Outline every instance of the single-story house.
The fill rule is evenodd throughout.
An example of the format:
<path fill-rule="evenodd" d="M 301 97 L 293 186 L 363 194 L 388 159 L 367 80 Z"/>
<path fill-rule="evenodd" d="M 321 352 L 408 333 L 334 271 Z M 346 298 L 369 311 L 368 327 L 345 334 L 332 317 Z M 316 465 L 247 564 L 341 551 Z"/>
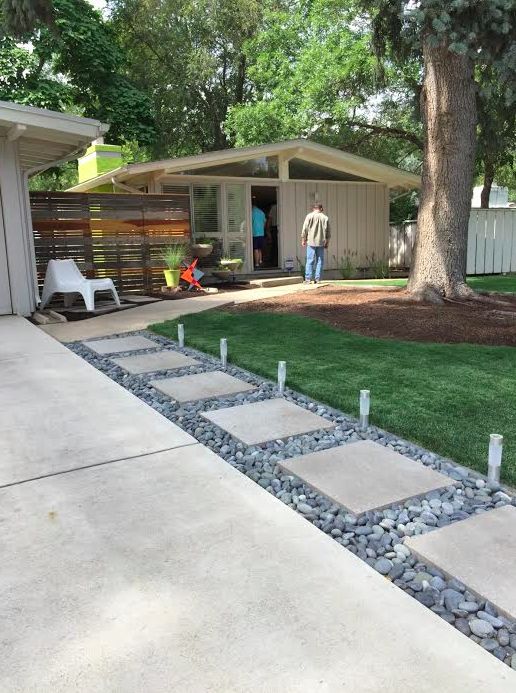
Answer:
<path fill-rule="evenodd" d="M 252 201 L 268 215 L 274 231 L 265 266 L 282 270 L 296 262 L 296 258 L 301 257 L 300 233 L 304 217 L 314 202 L 321 202 L 330 219 L 333 230 L 326 261 L 326 269 L 338 269 L 342 257 L 352 254 L 357 265 L 366 265 L 373 256 L 387 258 L 389 237 L 389 207 L 391 191 L 397 195 L 420 186 L 420 176 L 399 169 L 307 140 L 302 139 L 244 148 L 237 148 L 166 160 L 122 165 L 120 149 L 116 145 L 93 144 L 79 161 L 79 184 L 71 188 L 70 192 L 102 192 L 175 194 L 188 198 L 192 239 L 212 238 L 224 254 L 244 260 L 242 272 L 253 272 L 251 225 Z"/>
<path fill-rule="evenodd" d="M 93 120 L 7 102 L 0 101 L 0 315 L 10 314 L 29 315 L 35 310 L 39 297 L 36 279 L 35 258 L 28 190 L 28 176 L 75 157 L 90 143 L 108 130 L 108 126 Z"/>

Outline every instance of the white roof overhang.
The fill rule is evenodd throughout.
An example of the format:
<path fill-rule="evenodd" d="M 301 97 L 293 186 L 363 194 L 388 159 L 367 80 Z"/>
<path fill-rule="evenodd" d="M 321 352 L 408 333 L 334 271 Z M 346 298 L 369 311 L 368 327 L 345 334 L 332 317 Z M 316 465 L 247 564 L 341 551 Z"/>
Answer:
<path fill-rule="evenodd" d="M 109 126 L 95 120 L 8 102 L 0 101 L 0 137 L 4 137 L 9 141 L 18 141 L 18 155 L 21 169 L 29 173 L 47 168 L 64 159 L 76 157 L 78 152 L 108 131 Z"/>

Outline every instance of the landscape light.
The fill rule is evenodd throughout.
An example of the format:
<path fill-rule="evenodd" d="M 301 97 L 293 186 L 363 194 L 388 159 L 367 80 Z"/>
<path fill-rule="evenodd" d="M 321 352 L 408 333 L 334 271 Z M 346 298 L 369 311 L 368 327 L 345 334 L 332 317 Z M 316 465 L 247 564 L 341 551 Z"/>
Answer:
<path fill-rule="evenodd" d="M 490 437 L 488 459 L 488 479 L 491 481 L 500 482 L 500 470 L 502 458 L 503 444 L 503 436 L 498 434 L 491 434 Z"/>
<path fill-rule="evenodd" d="M 286 361 L 278 361 L 278 389 L 281 395 L 283 394 L 285 389 L 286 375 Z"/>
<path fill-rule="evenodd" d="M 178 340 L 179 346 L 180 348 L 184 348 L 184 324 L 178 324 Z"/>
<path fill-rule="evenodd" d="M 225 338 L 221 338 L 220 341 L 220 355 L 222 367 L 224 369 L 226 369 L 227 365 L 227 339 Z"/>
<path fill-rule="evenodd" d="M 360 425 L 363 430 L 367 429 L 369 424 L 370 400 L 370 390 L 360 390 L 359 404 L 360 406 Z"/>

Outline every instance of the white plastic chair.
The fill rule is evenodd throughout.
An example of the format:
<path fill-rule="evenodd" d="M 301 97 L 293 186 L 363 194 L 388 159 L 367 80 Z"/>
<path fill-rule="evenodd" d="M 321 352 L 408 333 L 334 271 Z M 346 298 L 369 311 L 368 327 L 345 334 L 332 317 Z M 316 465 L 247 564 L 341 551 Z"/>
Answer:
<path fill-rule="evenodd" d="M 39 308 L 41 310 L 46 306 L 55 293 L 63 293 L 66 307 L 70 308 L 77 294 L 82 295 L 88 311 L 94 311 L 95 305 L 94 295 L 96 291 L 110 291 L 116 304 L 120 307 L 120 301 L 112 279 L 97 279 L 89 280 L 83 276 L 73 259 L 59 260 L 50 259 L 47 267 L 41 301 Z"/>

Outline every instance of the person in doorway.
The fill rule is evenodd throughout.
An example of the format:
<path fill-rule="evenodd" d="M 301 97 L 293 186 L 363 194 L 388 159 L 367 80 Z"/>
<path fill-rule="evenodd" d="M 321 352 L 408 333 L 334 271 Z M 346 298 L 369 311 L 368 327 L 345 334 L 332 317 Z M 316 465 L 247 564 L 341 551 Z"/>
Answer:
<path fill-rule="evenodd" d="M 277 204 L 273 203 L 270 208 L 267 219 L 267 227 L 270 244 L 270 263 L 271 267 L 278 267 L 278 219 Z"/>
<path fill-rule="evenodd" d="M 266 217 L 263 211 L 257 206 L 255 196 L 252 199 L 252 228 L 253 242 L 254 264 L 254 269 L 259 269 L 262 265 L 263 260 L 262 253 L 264 245 L 265 228 L 266 222 Z"/>
<path fill-rule="evenodd" d="M 314 264 L 315 262 L 315 283 L 319 282 L 321 278 L 324 264 L 324 251 L 327 247 L 331 236 L 329 218 L 324 214 L 322 204 L 316 203 L 312 206 L 312 211 L 307 215 L 304 222 L 301 235 L 302 246 L 306 248 L 305 283 L 312 283 L 313 279 Z"/>

